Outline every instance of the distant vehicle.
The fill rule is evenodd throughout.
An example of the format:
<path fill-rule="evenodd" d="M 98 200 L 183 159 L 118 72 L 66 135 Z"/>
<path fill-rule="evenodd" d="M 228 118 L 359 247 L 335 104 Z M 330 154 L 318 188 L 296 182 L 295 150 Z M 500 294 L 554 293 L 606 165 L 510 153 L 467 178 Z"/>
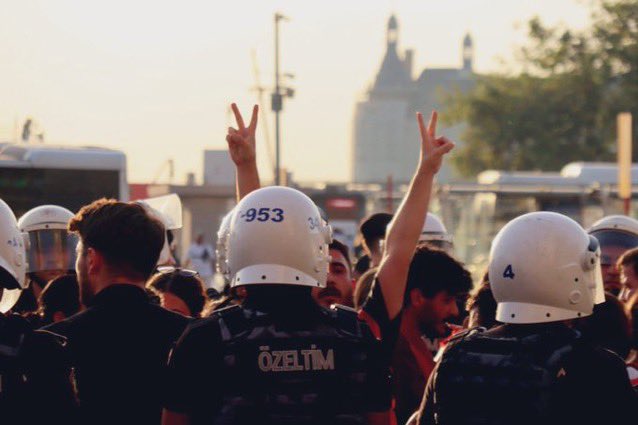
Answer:
<path fill-rule="evenodd" d="M 129 191 L 126 170 L 126 157 L 123 152 L 104 148 L 59 146 L 39 144 L 13 143 L 0 143 L 0 196 L 13 210 L 18 217 L 33 207 L 44 204 L 53 204 L 63 206 L 75 212 L 82 206 L 102 197 L 129 200 Z"/>
<path fill-rule="evenodd" d="M 477 183 L 444 185 L 438 188 L 437 198 L 444 221 L 448 227 L 454 229 L 456 254 L 472 268 L 479 275 L 487 264 L 491 241 L 502 226 L 512 219 L 524 213 L 535 211 L 551 211 L 565 214 L 587 227 L 605 215 L 623 213 L 623 202 L 618 197 L 617 180 L 619 172 L 615 163 L 598 163 L 577 162 L 568 164 L 559 172 L 509 172 L 489 170 L 478 175 Z M 638 212 L 638 189 L 633 191 L 631 203 L 632 211 Z M 638 186 L 638 163 L 632 166 L 632 183 Z"/>

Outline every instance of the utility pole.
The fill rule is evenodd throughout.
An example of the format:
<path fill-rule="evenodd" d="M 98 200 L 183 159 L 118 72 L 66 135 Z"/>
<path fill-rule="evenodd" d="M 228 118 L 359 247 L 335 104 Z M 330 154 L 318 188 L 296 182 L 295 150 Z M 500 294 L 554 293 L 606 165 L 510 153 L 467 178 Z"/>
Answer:
<path fill-rule="evenodd" d="M 275 113 L 275 174 L 275 184 L 280 185 L 281 181 L 280 126 L 280 114 L 283 108 L 283 97 L 293 97 L 294 91 L 288 87 L 282 87 L 280 79 L 280 66 L 279 43 L 279 22 L 287 20 L 289 19 L 282 14 L 275 13 L 274 18 L 275 40 L 275 88 L 272 97 L 271 103 L 272 109 Z"/>

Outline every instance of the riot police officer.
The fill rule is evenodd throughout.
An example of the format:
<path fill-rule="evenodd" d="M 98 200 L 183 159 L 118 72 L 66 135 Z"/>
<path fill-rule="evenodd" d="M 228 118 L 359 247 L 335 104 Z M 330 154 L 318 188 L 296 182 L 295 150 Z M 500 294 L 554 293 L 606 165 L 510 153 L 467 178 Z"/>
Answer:
<path fill-rule="evenodd" d="M 57 205 L 43 205 L 27 211 L 18 221 L 18 226 L 21 231 L 28 234 L 29 242 L 27 249 L 27 265 L 28 288 L 22 292 L 20 299 L 14 307 L 14 311 L 21 313 L 34 312 L 37 308 L 37 299 L 41 292 L 49 281 L 65 274 L 75 272 L 77 237 L 67 231 L 68 222 L 73 217 L 73 213 L 67 209 Z"/>
<path fill-rule="evenodd" d="M 32 424 L 41 423 L 45 420 L 57 423 L 72 423 L 75 408 L 64 338 L 44 331 L 34 331 L 27 321 L 18 315 L 6 315 L 18 299 L 21 291 L 26 285 L 26 235 L 19 231 L 14 214 L 4 201 L 0 200 L 0 289 L 0 420 L 4 423 L 19 423 Z M 33 409 L 32 403 L 37 403 L 37 409 Z"/>
<path fill-rule="evenodd" d="M 620 280 L 620 273 L 617 267 L 617 261 L 623 253 L 633 248 L 638 247 L 638 220 L 627 216 L 619 215 L 613 215 L 604 217 L 595 223 L 588 229 L 588 233 L 597 238 L 601 248 L 601 266 L 602 270 L 604 287 L 606 291 L 618 297 L 622 286 Z"/>
<path fill-rule="evenodd" d="M 474 329 L 452 339 L 427 386 L 420 412 L 420 424 L 509 424 L 624 423 L 634 414 L 637 403 L 622 360 L 611 352 L 590 346 L 578 333 L 569 326 L 570 321 L 591 315 L 595 304 L 605 302 L 600 267 L 600 249 L 597 240 L 586 233 L 576 222 L 565 216 L 549 212 L 534 212 L 514 219 L 501 230 L 493 241 L 490 257 L 489 272 L 491 286 L 498 305 L 496 319 L 504 324 L 485 331 Z"/>
<path fill-rule="evenodd" d="M 242 304 L 215 312 L 212 317 L 190 327 L 177 344 L 170 359 L 170 395 L 164 415 L 164 422 L 170 425 L 186 418 L 193 423 L 334 424 L 365 424 L 367 414 L 384 413 L 390 407 L 389 373 L 379 355 L 378 342 L 367 327 L 350 308 L 336 307 L 330 310 L 320 307 L 311 296 L 311 288 L 325 286 L 329 259 L 328 244 L 331 239 L 331 228 L 321 220 L 318 209 L 307 196 L 291 188 L 270 187 L 254 191 L 245 197 L 234 210 L 227 245 L 227 261 L 232 287 L 245 287 L 248 295 Z M 196 383 L 214 381 L 220 384 L 201 386 Z"/>

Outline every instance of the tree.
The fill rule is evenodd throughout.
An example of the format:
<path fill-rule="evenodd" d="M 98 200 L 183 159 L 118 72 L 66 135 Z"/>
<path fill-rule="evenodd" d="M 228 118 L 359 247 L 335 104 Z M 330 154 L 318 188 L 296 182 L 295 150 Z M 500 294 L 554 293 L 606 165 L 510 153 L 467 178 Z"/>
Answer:
<path fill-rule="evenodd" d="M 457 167 L 464 174 L 470 176 L 489 168 L 508 170 L 558 170 L 569 161 L 605 161 L 614 159 L 615 145 L 615 115 L 621 111 L 631 111 L 638 117 L 638 2 L 624 0 L 613 2 L 601 2 L 594 13 L 591 28 L 579 33 L 563 28 L 547 28 L 537 17 L 529 22 L 529 43 L 519 51 L 518 60 L 524 72 L 511 76 L 498 74 L 478 76 L 475 88 L 466 94 L 456 93 L 448 99 L 448 114 L 451 122 L 466 122 L 465 146 L 455 157 Z"/>

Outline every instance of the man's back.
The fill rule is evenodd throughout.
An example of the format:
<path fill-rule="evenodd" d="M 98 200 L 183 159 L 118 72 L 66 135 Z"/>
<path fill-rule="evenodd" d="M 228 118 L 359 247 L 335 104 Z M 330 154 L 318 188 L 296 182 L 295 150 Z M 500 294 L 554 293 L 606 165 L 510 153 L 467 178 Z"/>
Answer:
<path fill-rule="evenodd" d="M 636 407 L 636 399 L 630 387 L 621 359 L 610 352 L 587 345 L 579 337 L 578 333 L 559 323 L 547 325 L 504 325 L 483 333 L 476 333 L 460 337 L 450 344 L 427 387 L 421 409 L 421 424 L 498 424 L 515 423 L 524 424 L 545 423 L 549 424 L 580 423 L 624 423 L 627 413 Z M 464 409 L 458 408 L 460 402 Z"/>
<path fill-rule="evenodd" d="M 171 348 L 189 322 L 186 317 L 170 312 L 150 303 L 143 289 L 134 285 L 118 284 L 107 287 L 96 296 L 91 307 L 75 316 L 46 328 L 68 338 L 74 366 L 82 414 L 86 423 L 159 423 L 165 378 L 165 365 Z"/>
<path fill-rule="evenodd" d="M 226 424 L 252 423 L 256 421 L 263 424 L 362 424 L 367 412 L 388 410 L 389 406 L 388 372 L 382 360 L 376 358 L 377 344 L 364 323 L 357 320 L 356 313 L 345 310 L 322 311 L 318 306 L 308 304 L 305 311 L 297 306 L 277 317 L 241 307 L 232 307 L 190 327 L 178 344 L 171 360 L 171 396 L 167 409 L 188 415 L 193 423 Z"/>

